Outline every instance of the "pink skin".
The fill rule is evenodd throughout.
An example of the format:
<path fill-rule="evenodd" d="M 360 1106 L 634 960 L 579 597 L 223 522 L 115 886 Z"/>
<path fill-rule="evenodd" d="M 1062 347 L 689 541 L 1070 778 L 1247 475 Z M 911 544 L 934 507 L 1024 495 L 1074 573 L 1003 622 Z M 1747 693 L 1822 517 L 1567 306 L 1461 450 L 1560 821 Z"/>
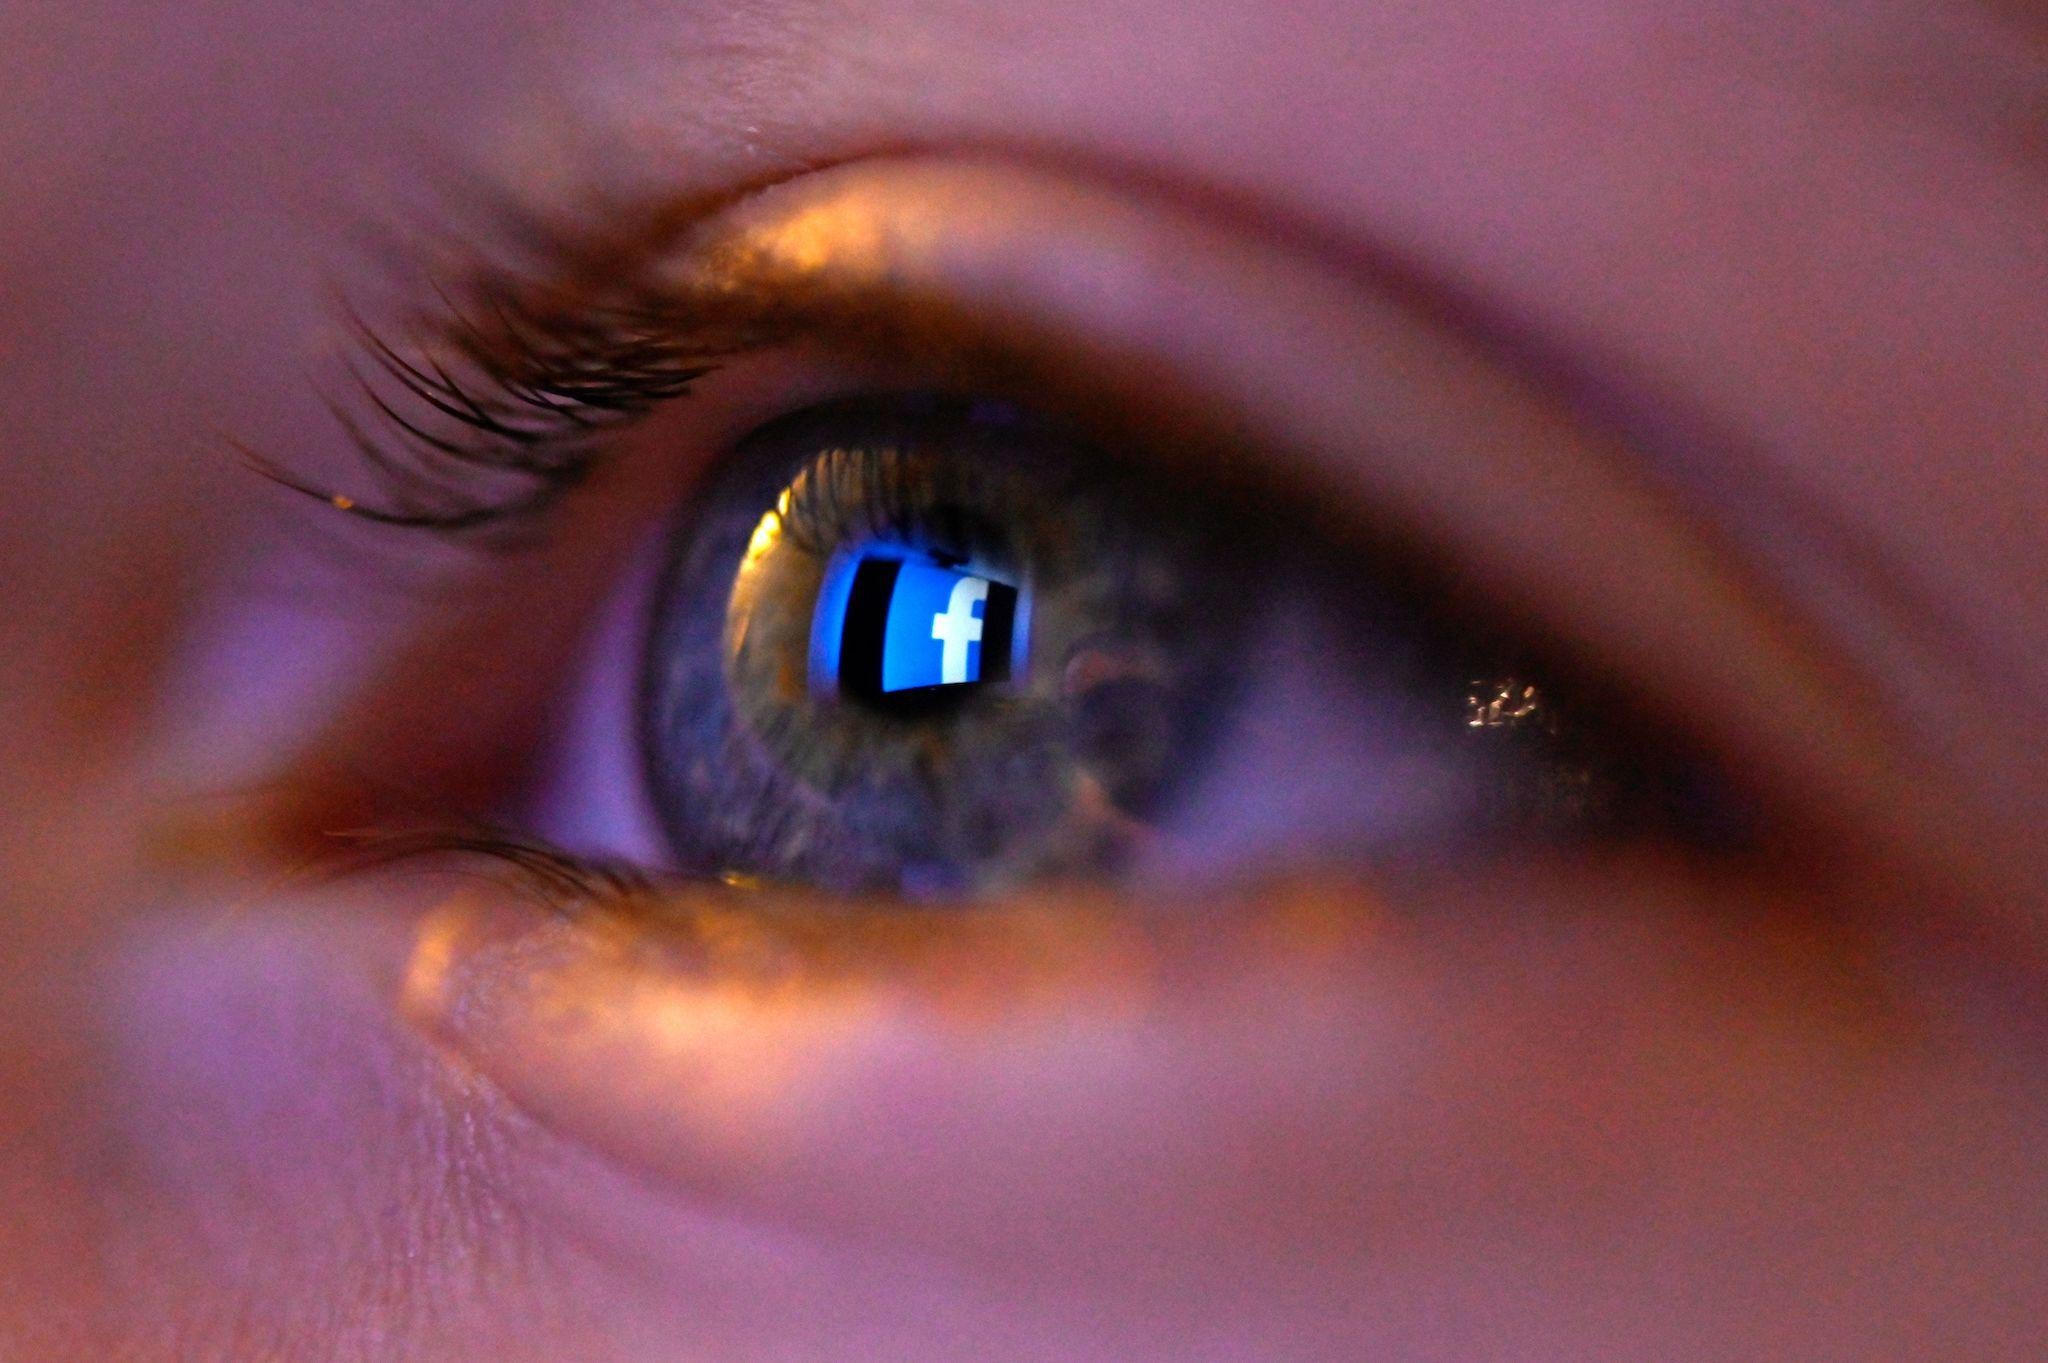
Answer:
<path fill-rule="evenodd" d="M 1 633 L 0 1354 L 40 1359 L 2023 1359 L 2048 1350 L 2048 1087 L 2039 709 L 2048 698 L 2048 170 L 2041 29 L 2016 6 L 1515 4 L 935 3 L 286 6 L 228 1 L 192 12 L 114 3 L 1 22 L 0 407 L 8 413 Z M 1822 850 L 1723 875 L 1650 854 L 1299 883 L 1242 904 L 1034 904 L 970 924 L 797 928 L 787 977 L 562 922 L 459 881 L 403 875 L 287 890 L 261 860 L 163 825 L 195 763 L 330 742 L 402 767 L 437 735 L 434 693 L 364 685 L 387 653 L 506 661 L 515 636 L 560 675 L 634 536 L 539 569 L 460 568 L 451 598 L 310 569 L 277 500 L 217 453 L 221 428 L 333 472 L 348 459 L 305 381 L 352 215 L 415 195 L 423 149 L 550 196 L 590 175 L 673 194 L 886 151 L 992 162 L 1025 179 L 897 264 L 1047 326 L 1211 377 L 1234 364 L 1230 402 L 1268 402 L 1334 497 L 1495 556 L 1468 566 L 1754 770 Z M 1059 294 L 1060 261 L 962 245 L 1052 182 L 1114 199 L 1067 225 L 1127 244 L 1183 214 L 1241 255 L 1240 283 L 1318 270 L 1314 330 L 1224 325 L 1146 285 Z M 1472 421 L 1569 425 L 1614 498 L 1557 546 L 1400 461 Z M 1315 397 L 1384 378 L 1329 356 L 1428 353 L 1470 380 L 1353 405 L 1402 437 L 1348 444 Z M 659 414 L 642 444 L 707 449 L 828 369 L 736 374 L 712 415 Z M 1392 264 L 1454 321 L 1339 352 Z M 483 725 L 494 743 L 531 720 L 511 702 Z M 1824 743 L 1798 708 L 1840 694 Z M 743 918 L 720 942 L 785 937 Z M 472 631 L 445 643 L 451 599 Z"/>

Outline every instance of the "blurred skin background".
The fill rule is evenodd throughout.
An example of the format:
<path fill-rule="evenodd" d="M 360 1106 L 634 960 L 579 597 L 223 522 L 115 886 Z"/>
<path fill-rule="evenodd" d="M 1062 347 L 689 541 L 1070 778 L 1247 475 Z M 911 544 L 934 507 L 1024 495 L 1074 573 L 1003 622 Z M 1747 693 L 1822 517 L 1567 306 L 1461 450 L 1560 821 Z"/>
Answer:
<path fill-rule="evenodd" d="M 26 1359 L 1973 1359 L 2048 1357 L 2048 838 L 2048 759 L 2048 19 L 2006 0 L 1847 4 L 1227 3 L 1121 0 L 260 4 L 10 6 L 0 16 L 0 701 L 0 1354 Z M 1755 791 L 1760 849 L 1732 858 L 1638 842 L 1476 858 L 1319 856 L 1272 880 L 1180 875 L 1169 890 L 1074 888 L 936 916 L 814 910 L 794 889 L 673 911 L 711 926 L 678 946 L 611 918 L 559 914 L 480 874 L 295 876 L 315 833 L 377 823 L 393 788 L 415 819 L 538 779 L 531 835 L 636 858 L 642 834 L 605 756 L 646 543 L 733 440 L 783 409 L 917 373 L 848 344 L 769 346 L 618 434 L 629 455 L 560 506 L 560 532 L 512 555 L 379 537 L 255 476 L 233 449 L 259 449 L 321 492 L 371 489 L 320 378 L 345 336 L 337 296 L 383 317 L 433 304 L 401 262 L 418 220 L 470 247 L 449 187 L 488 185 L 524 213 L 637 215 L 777 184 L 721 220 L 755 260 L 1083 358 L 1137 414 L 1197 409 L 1353 522 L 1382 525 Z M 1222 804 L 1212 843 L 1361 804 L 1364 774 L 1316 762 L 1342 665 L 1324 660 L 1295 716 L 1307 738 Z"/>

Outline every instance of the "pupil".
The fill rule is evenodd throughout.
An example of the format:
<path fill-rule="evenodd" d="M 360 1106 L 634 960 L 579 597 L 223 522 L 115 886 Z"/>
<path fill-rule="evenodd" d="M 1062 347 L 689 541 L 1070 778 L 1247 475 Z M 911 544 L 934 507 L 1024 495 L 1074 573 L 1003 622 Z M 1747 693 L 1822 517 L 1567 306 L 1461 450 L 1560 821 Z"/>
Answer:
<path fill-rule="evenodd" d="M 820 696 L 842 696 L 885 708 L 911 706 L 1009 680 L 1017 669 L 1020 589 L 991 575 L 902 546 L 870 545 L 837 559 L 825 574 L 813 619 L 810 655 L 811 689 Z"/>

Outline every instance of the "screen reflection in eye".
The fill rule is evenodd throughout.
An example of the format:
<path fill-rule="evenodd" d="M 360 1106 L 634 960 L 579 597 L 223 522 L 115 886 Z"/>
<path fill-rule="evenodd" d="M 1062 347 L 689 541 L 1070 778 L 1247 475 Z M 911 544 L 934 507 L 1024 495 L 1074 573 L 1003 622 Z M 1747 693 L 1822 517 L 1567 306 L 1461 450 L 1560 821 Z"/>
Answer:
<path fill-rule="evenodd" d="M 1016 630 L 1020 597 L 1028 603 L 1028 590 L 925 555 L 912 546 L 876 543 L 838 554 L 827 570 L 813 614 L 810 675 L 813 691 L 884 704 L 930 687 L 997 684 L 1008 680 L 1025 647 Z"/>

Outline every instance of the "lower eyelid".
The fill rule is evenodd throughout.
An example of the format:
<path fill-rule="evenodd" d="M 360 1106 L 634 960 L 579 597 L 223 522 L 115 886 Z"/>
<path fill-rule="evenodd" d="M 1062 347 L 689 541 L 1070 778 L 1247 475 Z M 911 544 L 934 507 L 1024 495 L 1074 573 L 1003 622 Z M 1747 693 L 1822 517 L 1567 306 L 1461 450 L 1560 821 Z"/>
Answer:
<path fill-rule="evenodd" d="M 1456 1081 L 1461 1065 L 1487 1072 L 1521 1063 L 1516 1018 L 1548 1018 L 1565 1038 L 1593 1038 L 1604 1070 L 1522 1077 L 1560 1111 L 1600 1110 L 1551 1086 L 1614 1083 L 1604 1103 L 1643 1101 L 1615 1072 L 1670 1045 L 1697 1063 L 1697 1037 L 1833 1036 L 1847 1019 L 1877 1038 L 1890 1004 L 1848 967 L 1855 954 L 1803 930 L 1772 932 L 1797 916 L 1749 890 L 1689 882 L 1652 860 L 1465 881 L 1391 899 L 1359 881 L 1305 879 L 1269 886 L 1211 910 L 1056 896 L 973 914 L 812 916 L 805 902 L 770 894 L 733 899 L 702 890 L 649 908 L 644 920 L 570 919 L 484 902 L 452 907 L 423 924 L 404 993 L 409 1017 L 547 1126 L 712 1207 L 823 1230 L 844 1221 L 870 1240 L 937 1235 L 974 1255 L 1029 1258 L 1056 1246 L 1031 1241 L 1041 1229 L 1086 1219 L 1105 1153 L 1140 1150 L 1173 1204 L 1148 1205 L 1149 1176 L 1115 1189 L 1137 1239 L 1196 1212 L 1223 1151 L 1254 1160 L 1223 1166 L 1231 1186 L 1269 1191 L 1289 1250 L 1306 1253 L 1318 1215 L 1375 1182 L 1373 1159 L 1310 1175 L 1314 1150 L 1387 1149 L 1387 1118 L 1524 1120 Z M 1755 906 L 1755 922 L 1715 922 L 1695 901 Z M 1208 1253 L 1240 1243 L 1218 1227 L 1190 1237 Z M 947 1190 L 940 1206 L 916 1187 L 933 1177 Z M 1317 1132 L 1313 1141 L 1273 1141 L 1275 1131 Z M 1634 1040 L 1616 1054 L 1612 1027 Z"/>

